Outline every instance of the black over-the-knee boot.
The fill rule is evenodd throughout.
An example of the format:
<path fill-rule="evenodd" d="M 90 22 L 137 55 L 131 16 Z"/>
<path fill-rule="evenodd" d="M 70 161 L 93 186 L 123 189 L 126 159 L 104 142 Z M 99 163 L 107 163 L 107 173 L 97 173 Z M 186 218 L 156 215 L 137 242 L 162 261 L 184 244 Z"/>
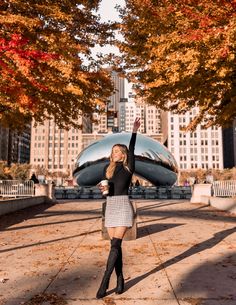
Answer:
<path fill-rule="evenodd" d="M 115 265 L 115 269 L 117 277 L 117 288 L 116 286 L 115 292 L 118 294 L 122 294 L 124 290 L 124 284 L 123 269 L 122 252 L 122 248 L 120 245 L 119 250 L 119 254 Z"/>
<path fill-rule="evenodd" d="M 121 243 L 122 239 L 117 238 L 113 238 L 111 242 L 111 247 L 107 262 L 107 264 L 105 272 L 100 286 L 96 296 L 97 299 L 104 298 L 102 297 L 106 296 L 106 290 L 108 289 L 109 283 L 110 278 L 115 266 L 117 259 L 119 255 L 119 250 Z"/>

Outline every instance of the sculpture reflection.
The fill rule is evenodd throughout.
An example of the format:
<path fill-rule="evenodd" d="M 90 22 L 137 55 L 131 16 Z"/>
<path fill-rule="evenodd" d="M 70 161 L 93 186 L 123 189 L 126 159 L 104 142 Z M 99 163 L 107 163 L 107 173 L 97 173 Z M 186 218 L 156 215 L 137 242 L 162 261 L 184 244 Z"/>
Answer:
<path fill-rule="evenodd" d="M 176 182 L 177 176 L 177 165 L 175 159 L 167 149 L 167 148 L 157 141 L 138 133 L 135 148 L 135 175 L 139 176 L 149 181 L 154 185 L 158 186 L 165 185 L 172 185 Z M 80 186 L 93 186 L 99 183 L 102 179 L 103 172 L 105 165 L 109 163 L 109 159 L 111 151 L 113 145 L 118 143 L 128 145 L 131 137 L 131 133 L 119 133 L 108 135 L 104 138 L 92 144 L 82 151 L 77 158 L 74 172 L 73 173 L 75 179 Z"/>

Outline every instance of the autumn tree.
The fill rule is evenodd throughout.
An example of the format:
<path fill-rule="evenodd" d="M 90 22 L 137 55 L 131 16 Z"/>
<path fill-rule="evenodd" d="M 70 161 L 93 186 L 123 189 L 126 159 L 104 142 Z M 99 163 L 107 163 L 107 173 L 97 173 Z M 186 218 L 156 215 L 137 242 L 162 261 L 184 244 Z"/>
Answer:
<path fill-rule="evenodd" d="M 0 180 L 5 180 L 10 178 L 10 174 L 8 170 L 8 168 L 6 162 L 2 161 L 0 161 Z"/>
<path fill-rule="evenodd" d="M 48 174 L 49 173 L 47 169 L 43 166 L 38 165 L 34 165 L 32 169 L 36 176 L 41 175 L 45 176 L 45 178 Z"/>
<path fill-rule="evenodd" d="M 176 113 L 184 113 L 196 106 L 200 107 L 199 112 L 189 127 L 194 127 L 200 122 L 207 127 L 213 124 L 224 125 L 234 119 L 236 115 L 236 61 L 235 57 L 236 47 L 236 0 L 184 0 L 180 1 L 174 0 L 126 0 L 126 7 L 120 10 L 122 18 L 120 30 L 124 37 L 124 42 L 118 42 L 123 58 L 123 69 L 127 71 L 128 78 L 136 84 L 137 93 L 146 98 L 147 102 L 153 104 L 162 109 Z"/>
<path fill-rule="evenodd" d="M 0 123 L 12 127 L 21 127 L 33 118 L 37 122 L 42 122 L 48 118 L 54 118 L 56 122 L 61 128 L 76 124 L 78 118 L 82 113 L 90 114 L 94 111 L 98 111 L 98 105 L 103 105 L 113 90 L 109 73 L 101 67 L 102 61 L 92 59 L 91 51 L 95 44 L 103 45 L 112 35 L 112 26 L 107 25 L 99 22 L 99 18 L 96 13 L 100 0 L 94 1 L 87 0 L 73 1 L 62 0 L 58 1 L 48 0 L 38 1 L 2 0 L 0 4 Z"/>
<path fill-rule="evenodd" d="M 10 175 L 13 180 L 24 180 L 29 179 L 29 177 L 31 166 L 30 164 L 26 164 L 14 163 L 14 165 L 13 163 L 9 169 L 9 171 Z"/>

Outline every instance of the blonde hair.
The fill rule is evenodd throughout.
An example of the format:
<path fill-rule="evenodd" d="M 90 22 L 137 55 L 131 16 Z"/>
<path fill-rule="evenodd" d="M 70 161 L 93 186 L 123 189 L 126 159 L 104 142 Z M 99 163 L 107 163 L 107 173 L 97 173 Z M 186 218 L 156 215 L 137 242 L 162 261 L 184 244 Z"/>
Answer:
<path fill-rule="evenodd" d="M 126 145 L 122 144 L 115 144 L 114 146 L 113 144 L 112 150 L 113 152 L 113 148 L 117 146 L 118 147 L 119 147 L 121 151 L 124 156 L 123 162 L 123 166 L 130 172 L 130 169 L 128 167 L 128 149 Z M 106 171 L 106 178 L 108 179 L 112 178 L 115 170 L 116 164 L 117 163 L 113 161 L 112 157 L 112 153 L 111 151 L 110 159 L 110 163 Z"/>

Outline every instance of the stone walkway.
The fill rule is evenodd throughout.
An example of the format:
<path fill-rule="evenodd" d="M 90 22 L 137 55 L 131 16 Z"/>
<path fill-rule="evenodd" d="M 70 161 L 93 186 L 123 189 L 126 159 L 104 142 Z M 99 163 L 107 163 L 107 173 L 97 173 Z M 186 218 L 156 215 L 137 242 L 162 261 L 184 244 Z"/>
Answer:
<path fill-rule="evenodd" d="M 109 249 L 109 242 L 101 239 L 101 201 L 78 201 L 61 201 L 55 205 L 42 205 L 0 217 L 0 305 L 48 305 L 52 304 L 87 305 L 101 304 L 114 305 L 236 305 L 236 217 L 223 212 L 217 211 L 210 207 L 179 200 L 143 200 L 137 201 L 138 211 L 138 238 L 134 241 L 123 241 L 124 271 L 126 284 L 125 291 L 122 295 L 116 295 L 113 289 L 116 283 L 115 274 L 113 275 L 110 283 L 108 296 L 101 300 L 96 300 L 95 296 L 102 277 Z"/>

